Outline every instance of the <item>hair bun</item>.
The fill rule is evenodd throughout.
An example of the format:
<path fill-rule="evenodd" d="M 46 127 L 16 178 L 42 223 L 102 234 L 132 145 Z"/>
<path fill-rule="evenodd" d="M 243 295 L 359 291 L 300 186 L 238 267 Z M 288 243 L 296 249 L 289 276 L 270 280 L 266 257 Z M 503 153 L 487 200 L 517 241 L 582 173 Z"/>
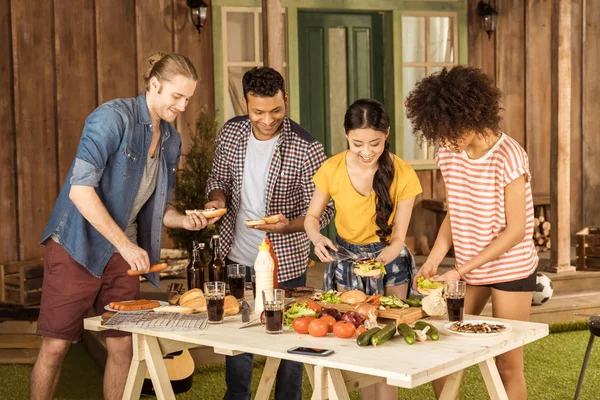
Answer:
<path fill-rule="evenodd" d="M 164 57 L 166 56 L 166 54 L 162 52 L 156 52 L 152 54 L 149 56 L 148 61 L 151 67 L 153 66 Z"/>

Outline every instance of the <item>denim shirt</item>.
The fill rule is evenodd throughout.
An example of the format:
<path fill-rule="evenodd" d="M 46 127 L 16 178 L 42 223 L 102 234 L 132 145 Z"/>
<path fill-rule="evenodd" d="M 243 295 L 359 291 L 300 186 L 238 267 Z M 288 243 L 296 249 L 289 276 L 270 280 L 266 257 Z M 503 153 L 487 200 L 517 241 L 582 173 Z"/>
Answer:
<path fill-rule="evenodd" d="M 68 173 L 41 239 L 42 244 L 53 234 L 69 255 L 96 277 L 101 276 L 109 260 L 115 251 L 115 247 L 88 222 L 69 198 L 71 185 L 92 186 L 110 215 L 121 229 L 125 231 L 142 178 L 153 134 L 153 128 L 144 92 L 136 98 L 115 99 L 100 106 L 87 117 L 75 159 Z M 160 259 L 163 219 L 166 204 L 172 201 L 174 189 L 175 175 L 181 151 L 181 137 L 173 126 L 161 120 L 161 148 L 156 189 L 137 215 L 138 233 L 138 245 L 148 252 L 151 264 L 157 264 Z M 145 275 L 157 287 L 159 280 L 158 273 Z"/>

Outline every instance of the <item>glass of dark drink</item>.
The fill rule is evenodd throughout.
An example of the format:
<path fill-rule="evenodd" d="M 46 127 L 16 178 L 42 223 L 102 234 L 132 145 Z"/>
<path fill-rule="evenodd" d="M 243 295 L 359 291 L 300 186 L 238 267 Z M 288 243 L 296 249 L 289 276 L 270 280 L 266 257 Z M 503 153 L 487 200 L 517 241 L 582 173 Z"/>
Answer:
<path fill-rule="evenodd" d="M 466 282 L 462 281 L 445 281 L 445 294 L 447 305 L 449 321 L 454 322 L 463 320 L 464 304 L 466 288 Z"/>
<path fill-rule="evenodd" d="M 244 299 L 244 294 L 246 275 L 246 266 L 239 264 L 231 264 L 227 266 L 228 272 L 228 280 L 229 284 L 230 294 L 238 299 Z"/>
<path fill-rule="evenodd" d="M 223 322 L 224 312 L 224 300 L 226 293 L 226 289 L 225 282 L 206 282 L 204 285 L 204 292 L 206 300 L 208 317 L 208 322 L 211 324 L 219 324 Z"/>
<path fill-rule="evenodd" d="M 264 307 L 266 332 L 269 334 L 278 334 L 283 333 L 283 319 L 285 295 L 285 291 L 282 289 L 270 289 L 262 291 L 263 303 Z"/>

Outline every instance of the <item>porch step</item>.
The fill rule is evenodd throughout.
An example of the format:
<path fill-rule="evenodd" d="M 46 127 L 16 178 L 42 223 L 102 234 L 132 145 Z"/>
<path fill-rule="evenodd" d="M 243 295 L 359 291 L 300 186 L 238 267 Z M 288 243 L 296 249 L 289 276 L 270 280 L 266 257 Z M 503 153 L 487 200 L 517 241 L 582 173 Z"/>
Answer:
<path fill-rule="evenodd" d="M 535 322 L 545 323 L 570 322 L 580 320 L 585 317 L 579 317 L 572 314 L 575 312 L 585 314 L 600 315 L 600 292 L 589 292 L 575 295 L 555 295 L 547 302 L 538 306 L 531 306 L 530 321 Z M 481 316 L 492 316 L 492 305 L 490 300 L 485 307 Z"/>

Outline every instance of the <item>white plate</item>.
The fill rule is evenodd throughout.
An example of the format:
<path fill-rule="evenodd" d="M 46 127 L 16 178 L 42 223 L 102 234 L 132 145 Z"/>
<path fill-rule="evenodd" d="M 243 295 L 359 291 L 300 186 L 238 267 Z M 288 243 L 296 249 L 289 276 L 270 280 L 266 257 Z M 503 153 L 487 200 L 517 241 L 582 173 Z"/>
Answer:
<path fill-rule="evenodd" d="M 444 325 L 445 330 L 454 334 L 471 337 L 484 337 L 493 336 L 506 333 L 512 330 L 512 328 L 509 324 L 497 321 L 483 320 L 464 320 L 461 322 L 465 323 L 476 324 L 480 324 L 484 323 L 504 326 L 504 330 L 500 332 L 486 333 L 477 333 L 461 332 L 455 331 L 450 329 L 451 326 L 457 322 L 450 322 Z"/>
<path fill-rule="evenodd" d="M 123 311 L 117 310 L 110 308 L 108 304 L 106 305 L 105 305 L 104 309 L 108 311 L 114 312 L 129 313 L 143 311 L 148 311 L 152 309 L 146 310 L 128 311 Z M 158 301 L 160 304 L 160 306 L 164 306 L 168 305 L 168 302 L 164 301 Z M 129 301 L 124 301 L 124 303 L 133 301 L 135 300 L 131 300 Z"/>

